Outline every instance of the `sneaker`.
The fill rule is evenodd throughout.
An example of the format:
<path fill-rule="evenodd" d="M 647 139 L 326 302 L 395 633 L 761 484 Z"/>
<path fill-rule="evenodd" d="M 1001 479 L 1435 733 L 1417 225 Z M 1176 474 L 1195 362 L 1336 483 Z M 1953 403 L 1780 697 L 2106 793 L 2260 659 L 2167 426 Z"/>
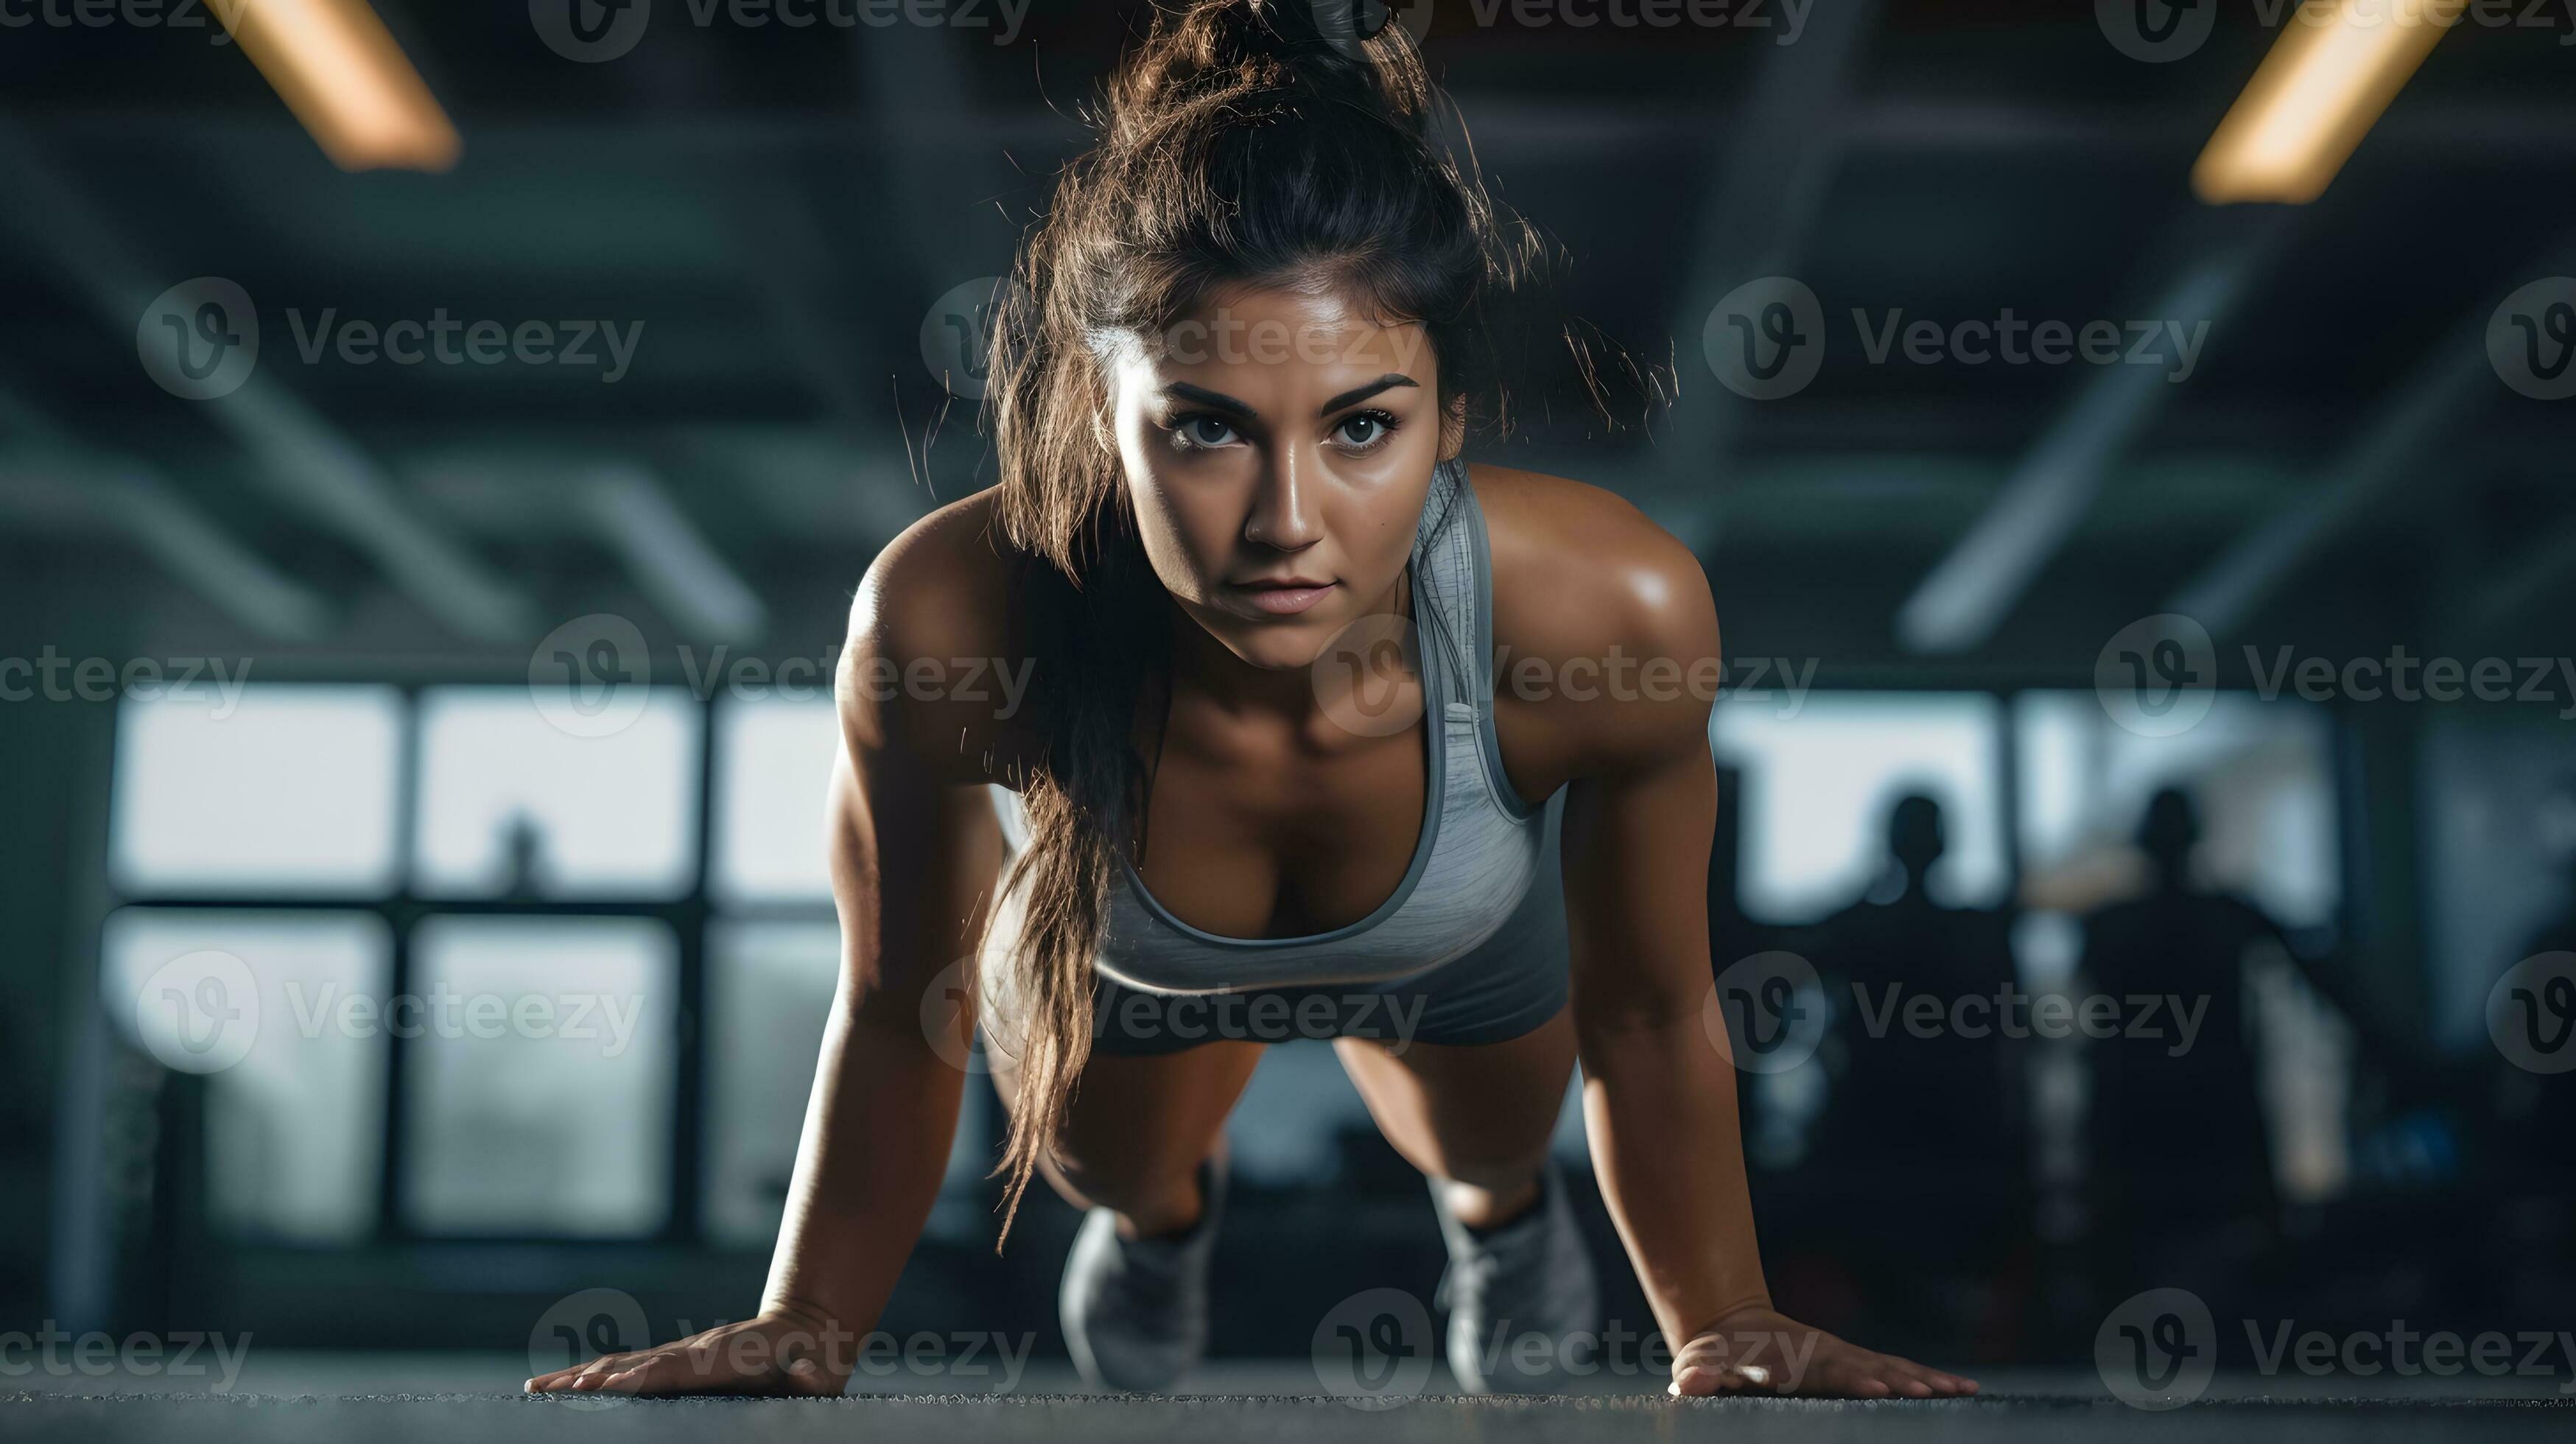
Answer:
<path fill-rule="evenodd" d="M 1071 1356 L 1083 1380 L 1094 1389 L 1158 1392 L 1202 1359 L 1208 1334 L 1210 1257 L 1227 1184 L 1221 1153 L 1200 1164 L 1201 1215 L 1187 1230 L 1175 1235 L 1128 1239 L 1118 1233 L 1116 1212 L 1104 1207 L 1090 1209 L 1068 1256 L 1060 1294 L 1061 1318 Z"/>
<path fill-rule="evenodd" d="M 1543 1170 L 1541 1201 L 1518 1217 L 1490 1230 L 1471 1230 L 1451 1215 L 1437 1179 L 1431 1189 L 1450 1260 L 1437 1302 L 1451 1312 L 1445 1339 L 1450 1366 L 1462 1389 L 1472 1394 L 1562 1392 L 1572 1371 L 1589 1368 L 1588 1345 L 1598 1322 L 1597 1283 L 1588 1250 L 1577 1226 L 1560 1171 L 1552 1161 Z M 1545 1340 L 1544 1350 L 1527 1338 L 1533 1334 Z"/>

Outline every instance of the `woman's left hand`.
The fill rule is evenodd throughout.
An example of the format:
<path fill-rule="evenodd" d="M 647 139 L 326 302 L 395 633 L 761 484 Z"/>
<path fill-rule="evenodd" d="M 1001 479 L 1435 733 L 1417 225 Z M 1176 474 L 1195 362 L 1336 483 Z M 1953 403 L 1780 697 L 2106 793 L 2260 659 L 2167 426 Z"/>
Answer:
<path fill-rule="evenodd" d="M 1669 1393 L 1677 1398 L 1740 1393 L 1851 1398 L 1936 1398 L 1975 1395 L 1980 1386 L 1973 1380 L 1931 1369 L 1906 1360 L 1866 1350 L 1765 1307 L 1740 1310 L 1703 1330 L 1676 1354 Z"/>

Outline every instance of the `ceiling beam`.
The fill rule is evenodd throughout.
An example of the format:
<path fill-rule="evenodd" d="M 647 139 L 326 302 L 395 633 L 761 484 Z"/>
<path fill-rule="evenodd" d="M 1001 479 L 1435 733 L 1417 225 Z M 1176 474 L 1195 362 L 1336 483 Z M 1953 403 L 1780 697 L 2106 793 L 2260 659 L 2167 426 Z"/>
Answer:
<path fill-rule="evenodd" d="M 2167 364 L 2128 365 L 2125 355 L 2120 363 L 2097 366 L 2072 401 L 2037 437 L 1987 511 L 1906 600 L 1895 621 L 1898 641 L 1910 653 L 1953 656 L 1986 643 L 2082 521 L 2112 470 L 2180 388 Z M 2238 207 L 2192 214 L 2181 228 L 2185 243 L 2167 249 L 2189 256 L 2144 317 L 2206 337 L 2218 331 L 2280 244 L 2291 223 L 2283 208 Z"/>
<path fill-rule="evenodd" d="M 2174 597 L 2168 609 L 2194 618 L 2215 637 L 2237 632 L 2332 539 L 2376 502 L 2416 473 L 2428 450 L 2474 405 L 2504 393 L 2487 355 L 2487 330 L 2501 293 L 2488 287 L 2403 379 L 2370 409 L 2371 421 L 2344 446 L 2307 492 L 2237 539 Z M 2576 270 L 2576 236 L 2568 236 L 2502 286 L 2508 292 L 2524 280 Z"/>
<path fill-rule="evenodd" d="M 465 638 L 494 643 L 527 640 L 534 612 L 526 597 L 420 516 L 392 478 L 363 448 L 332 426 L 278 381 L 273 367 L 253 370 L 233 393 L 194 404 L 250 454 L 250 476 L 286 503 L 356 546 L 423 609 Z M 79 193 L 60 179 L 15 126 L 0 122 L 0 183 L 14 198 L 6 210 L 30 248 L 75 280 L 102 322 L 130 335 L 165 288 Z"/>
<path fill-rule="evenodd" d="M 1771 48 L 1705 186 L 1688 245 L 1695 260 L 1670 325 L 1678 390 L 1658 487 L 1635 499 L 1703 555 L 1716 543 L 1724 502 L 1717 480 L 1746 403 L 1712 377 L 1699 344 L 1712 312 L 1731 291 L 1755 279 L 1793 272 L 1825 202 L 1841 150 L 1836 117 L 1846 103 L 1849 81 L 1877 19 L 1876 0 L 1851 0 L 1818 8 L 1799 44 Z"/>
<path fill-rule="evenodd" d="M 577 507 L 621 560 L 630 578 L 688 636 L 706 642 L 751 642 L 767 629 L 767 610 L 756 592 L 729 564 L 671 498 L 658 478 L 639 464 L 611 464 L 593 468 L 579 483 Z"/>

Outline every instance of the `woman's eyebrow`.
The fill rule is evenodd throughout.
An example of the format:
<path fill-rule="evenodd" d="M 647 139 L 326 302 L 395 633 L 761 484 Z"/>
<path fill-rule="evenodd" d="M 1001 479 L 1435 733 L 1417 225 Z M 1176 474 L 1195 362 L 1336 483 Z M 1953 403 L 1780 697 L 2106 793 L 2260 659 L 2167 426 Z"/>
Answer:
<path fill-rule="evenodd" d="M 1257 413 L 1250 405 L 1236 398 L 1186 382 L 1174 381 L 1161 388 L 1164 397 L 1190 400 L 1209 407 L 1249 419 L 1257 417 Z"/>
<path fill-rule="evenodd" d="M 1385 390 L 1398 386 L 1418 386 L 1418 382 L 1400 373 L 1388 373 L 1377 380 L 1349 390 L 1330 399 L 1319 409 L 1318 416 L 1323 417 L 1358 403 Z"/>
<path fill-rule="evenodd" d="M 1161 389 L 1167 398 L 1184 399 L 1247 419 L 1256 419 L 1258 412 L 1248 404 L 1234 397 L 1186 382 L 1173 381 Z M 1317 416 L 1323 417 L 1356 404 L 1385 390 L 1400 386 L 1419 386 L 1413 378 L 1397 373 L 1391 373 L 1331 398 L 1319 409 Z"/>

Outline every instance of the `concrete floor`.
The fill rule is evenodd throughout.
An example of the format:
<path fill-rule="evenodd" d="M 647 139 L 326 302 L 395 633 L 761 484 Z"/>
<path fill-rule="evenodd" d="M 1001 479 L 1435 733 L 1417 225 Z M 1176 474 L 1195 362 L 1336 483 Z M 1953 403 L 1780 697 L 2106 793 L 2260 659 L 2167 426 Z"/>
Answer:
<path fill-rule="evenodd" d="M 282 1399 L 244 1395 L 83 1397 L 23 1394 L 0 1397 L 0 1439 L 94 1444 L 258 1441 L 262 1444 L 454 1444 L 461 1440 L 540 1444 L 609 1440 L 696 1444 L 710 1440 L 806 1441 L 969 1440 L 1005 1444 L 1130 1444 L 1162 1440 L 1235 1444 L 1522 1444 L 1606 1444 L 1699 1437 L 1744 1444 L 1877 1440 L 1947 1444 L 2077 1444 L 2121 1440 L 2288 1443 L 2567 1438 L 2576 1427 L 2576 1407 L 2564 1401 L 2208 1402 L 2153 1415 L 2107 1401 L 1999 1395 L 1973 1401 L 1853 1404 L 1760 1400 L 1670 1402 L 1650 1397 L 1518 1400 L 1423 1396 L 1393 1408 L 1361 1411 L 1327 1399 L 1216 1397 L 1140 1400 L 1047 1395 L 878 1397 L 804 1401 L 604 1401 L 458 1395 Z"/>
<path fill-rule="evenodd" d="M 2222 1376 L 2200 1403 L 2164 1413 L 2139 1412 L 2111 1400 L 2096 1378 L 2079 1371 L 1984 1371 L 1985 1396 L 1969 1401 L 1852 1403 L 1758 1400 L 1668 1402 L 1658 1380 L 1595 1378 L 1588 1396 L 1540 1400 L 1456 1398 L 1446 1374 L 1435 1375 L 1425 1394 L 1387 1408 L 1363 1409 L 1324 1396 L 1304 1361 L 1213 1361 L 1187 1382 L 1192 1395 L 1166 1399 L 1084 1397 L 1064 1361 L 1033 1360 L 1011 1390 L 978 1396 L 890 1390 L 834 1401 L 656 1401 L 516 1397 L 526 1360 L 507 1355 L 374 1355 L 266 1351 L 246 1356 L 228 1388 L 215 1379 L 99 1379 L 34 1371 L 2 1379 L 0 1439 L 99 1444 L 308 1440 L 318 1444 L 454 1444 L 458 1441 L 761 1441 L 925 1439 L 1072 1444 L 1166 1440 L 1231 1444 L 1403 1444 L 1471 1438 L 1482 1444 L 1602 1444 L 1704 1437 L 1745 1444 L 1863 1440 L 1940 1441 L 2309 1441 L 2576 1437 L 2576 1400 L 2546 1380 L 2269 1379 Z"/>

